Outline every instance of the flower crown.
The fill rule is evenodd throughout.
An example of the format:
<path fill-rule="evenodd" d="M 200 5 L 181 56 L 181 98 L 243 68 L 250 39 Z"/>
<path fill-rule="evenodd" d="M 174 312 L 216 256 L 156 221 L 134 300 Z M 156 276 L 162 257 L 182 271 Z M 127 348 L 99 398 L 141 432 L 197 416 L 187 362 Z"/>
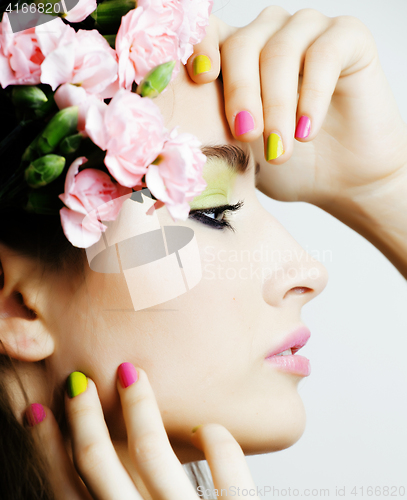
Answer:
<path fill-rule="evenodd" d="M 188 203 L 207 186 L 201 174 L 206 158 L 200 150 L 201 143 L 193 135 L 166 129 L 160 110 L 152 99 L 164 90 L 193 52 L 193 46 L 204 38 L 213 0 L 136 0 L 107 0 L 97 4 L 95 0 L 81 0 L 68 12 L 52 18 L 40 10 L 41 4 L 35 1 L 35 27 L 16 31 L 20 3 L 15 5 L 16 10 L 4 12 L 0 27 L 0 84 L 11 101 L 19 121 L 17 127 L 0 142 L 0 156 L 26 128 L 34 128 L 37 134 L 22 154 L 18 170 L 24 179 L 27 195 L 23 208 L 28 211 L 43 214 L 59 212 L 64 233 L 73 246 L 86 248 L 98 241 L 106 226 L 98 221 L 94 231 L 91 224 L 81 224 L 87 214 L 103 204 L 103 221 L 115 220 L 123 202 L 134 191 L 147 187 L 156 201 L 154 208 L 166 205 L 173 219 L 186 219 L 190 208 Z M 65 173 L 64 193 L 59 195 L 57 209 L 52 188 Z M 0 186 L 0 198 L 10 194 L 10 186 Z"/>

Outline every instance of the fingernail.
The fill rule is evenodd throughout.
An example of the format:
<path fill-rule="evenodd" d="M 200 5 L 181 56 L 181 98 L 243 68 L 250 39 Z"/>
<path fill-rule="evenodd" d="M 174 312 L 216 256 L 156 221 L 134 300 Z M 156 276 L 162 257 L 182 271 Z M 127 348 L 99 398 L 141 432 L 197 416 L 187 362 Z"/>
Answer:
<path fill-rule="evenodd" d="M 236 115 L 235 122 L 235 135 L 239 136 L 240 135 L 244 134 L 254 129 L 254 120 L 251 114 L 247 111 L 241 111 Z"/>
<path fill-rule="evenodd" d="M 69 397 L 72 398 L 86 391 L 87 387 L 87 377 L 83 373 L 75 371 L 70 374 L 67 380 L 67 384 L 66 388 Z"/>
<path fill-rule="evenodd" d="M 192 429 L 192 433 L 195 433 L 198 429 L 198 428 L 202 426 L 202 424 L 200 424 L 196 426 Z"/>
<path fill-rule="evenodd" d="M 268 138 L 267 141 L 267 155 L 266 160 L 269 161 L 277 158 L 283 154 L 284 153 L 282 140 L 281 139 L 279 135 L 275 133 L 271 133 Z"/>
<path fill-rule="evenodd" d="M 199 55 L 194 59 L 193 64 L 194 75 L 196 75 L 207 72 L 211 70 L 211 62 L 209 58 L 205 55 Z"/>
<path fill-rule="evenodd" d="M 122 388 L 127 388 L 138 380 L 138 374 L 136 369 L 132 363 L 126 362 L 119 365 L 118 370 L 118 375 Z"/>
<path fill-rule="evenodd" d="M 311 123 L 310 119 L 306 116 L 303 115 L 299 120 L 296 128 L 295 135 L 296 138 L 304 138 L 308 137 L 309 133 L 310 133 Z"/>
<path fill-rule="evenodd" d="M 45 409 L 44 408 L 41 404 L 35 403 L 33 404 L 32 404 L 26 409 L 25 414 L 26 419 L 29 426 L 32 427 L 40 423 L 45 419 L 46 415 Z"/>

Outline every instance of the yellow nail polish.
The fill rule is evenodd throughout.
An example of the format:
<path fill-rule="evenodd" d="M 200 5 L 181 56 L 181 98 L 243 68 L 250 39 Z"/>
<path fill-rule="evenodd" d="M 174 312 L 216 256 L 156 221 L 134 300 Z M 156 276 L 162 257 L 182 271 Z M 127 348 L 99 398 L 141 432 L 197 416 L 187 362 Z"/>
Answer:
<path fill-rule="evenodd" d="M 192 433 L 195 433 L 196 432 L 198 428 L 202 426 L 202 424 L 200 424 L 196 426 L 192 429 Z"/>
<path fill-rule="evenodd" d="M 79 372 L 72 372 L 69 376 L 67 380 L 67 392 L 69 397 L 72 398 L 84 392 L 87 388 L 87 377 L 83 373 Z"/>
<path fill-rule="evenodd" d="M 273 134 L 270 134 L 267 140 L 267 161 L 269 161 L 277 158 L 283 154 L 284 153 L 282 140 L 281 139 L 279 135 L 275 133 L 271 133 Z"/>
<path fill-rule="evenodd" d="M 194 59 L 193 64 L 194 75 L 196 75 L 207 72 L 211 70 L 211 62 L 209 58 L 205 55 L 199 55 Z"/>

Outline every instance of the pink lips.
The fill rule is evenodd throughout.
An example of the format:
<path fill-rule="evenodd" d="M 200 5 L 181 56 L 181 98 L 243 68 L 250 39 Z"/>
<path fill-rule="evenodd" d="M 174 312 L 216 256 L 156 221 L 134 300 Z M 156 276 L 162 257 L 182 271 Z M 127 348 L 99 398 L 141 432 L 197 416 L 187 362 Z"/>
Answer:
<path fill-rule="evenodd" d="M 303 356 L 294 355 L 300 348 L 304 346 L 310 337 L 310 331 L 305 327 L 300 327 L 300 328 L 291 333 L 284 341 L 284 342 L 266 356 L 266 360 L 279 369 L 296 375 L 307 376 L 310 374 L 310 363 L 308 359 Z M 293 354 L 291 355 L 276 356 L 276 355 L 288 349 L 291 349 Z"/>

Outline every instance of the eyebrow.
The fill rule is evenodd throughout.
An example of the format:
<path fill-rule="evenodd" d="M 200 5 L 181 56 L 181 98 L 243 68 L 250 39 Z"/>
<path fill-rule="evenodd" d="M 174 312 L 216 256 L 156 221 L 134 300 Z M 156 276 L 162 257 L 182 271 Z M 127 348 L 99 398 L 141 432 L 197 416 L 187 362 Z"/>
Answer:
<path fill-rule="evenodd" d="M 246 172 L 250 163 L 251 155 L 240 147 L 236 145 L 228 144 L 223 145 L 205 146 L 201 148 L 202 153 L 209 158 L 218 158 L 225 161 L 231 169 L 238 173 L 242 174 Z M 260 165 L 256 162 L 255 171 L 255 175 L 257 176 L 260 170 Z"/>

